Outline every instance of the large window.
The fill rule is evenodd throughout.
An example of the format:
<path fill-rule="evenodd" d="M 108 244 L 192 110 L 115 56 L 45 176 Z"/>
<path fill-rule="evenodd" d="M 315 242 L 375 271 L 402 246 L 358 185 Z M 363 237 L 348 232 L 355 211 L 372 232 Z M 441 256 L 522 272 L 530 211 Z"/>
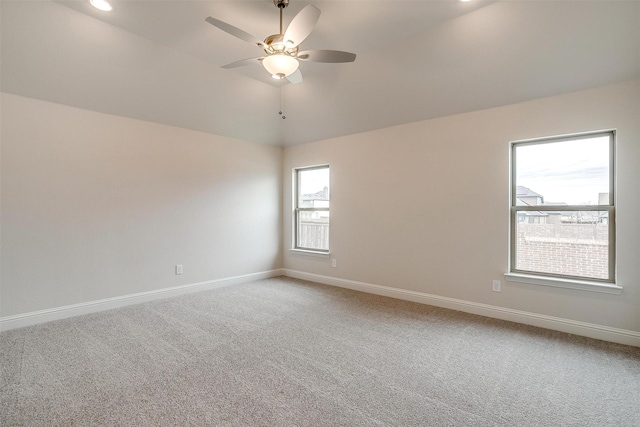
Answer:
<path fill-rule="evenodd" d="M 570 281 L 599 282 L 604 285 L 615 284 L 615 256 L 614 131 L 515 142 L 511 143 L 511 166 L 510 269 L 511 273 Z"/>
<path fill-rule="evenodd" d="M 295 224 L 294 249 L 329 253 L 329 230 L 330 182 L 329 165 L 319 166 L 295 169 L 294 173 L 295 193 Z"/>

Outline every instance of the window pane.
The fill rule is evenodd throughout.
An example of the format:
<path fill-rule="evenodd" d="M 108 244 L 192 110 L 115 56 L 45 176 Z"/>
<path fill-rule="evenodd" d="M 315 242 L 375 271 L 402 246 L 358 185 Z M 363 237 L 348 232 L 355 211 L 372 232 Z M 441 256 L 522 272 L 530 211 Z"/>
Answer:
<path fill-rule="evenodd" d="M 298 208 L 329 208 L 329 167 L 306 170 L 298 170 Z"/>
<path fill-rule="evenodd" d="M 557 142 L 515 145 L 516 174 L 515 176 L 517 205 L 609 205 L 609 136 L 598 136 Z"/>
<path fill-rule="evenodd" d="M 300 211 L 298 214 L 298 221 L 297 238 L 296 247 L 320 250 L 329 250 L 329 211 Z"/>
<path fill-rule="evenodd" d="M 516 211 L 515 266 L 516 270 L 600 279 L 608 279 L 609 227 L 608 211 L 562 211 L 550 212 Z"/>
<path fill-rule="evenodd" d="M 296 205 L 295 248 L 329 252 L 329 217 L 330 197 L 329 166 L 296 169 L 297 184 Z"/>

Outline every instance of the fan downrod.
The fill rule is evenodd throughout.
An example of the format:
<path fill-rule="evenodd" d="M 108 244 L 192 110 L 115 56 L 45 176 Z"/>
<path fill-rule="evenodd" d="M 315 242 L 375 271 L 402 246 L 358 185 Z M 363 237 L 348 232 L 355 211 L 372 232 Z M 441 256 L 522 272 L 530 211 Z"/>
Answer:
<path fill-rule="evenodd" d="M 273 0 L 274 5 L 280 9 L 282 10 L 282 9 L 286 8 L 289 4 L 289 0 Z"/>

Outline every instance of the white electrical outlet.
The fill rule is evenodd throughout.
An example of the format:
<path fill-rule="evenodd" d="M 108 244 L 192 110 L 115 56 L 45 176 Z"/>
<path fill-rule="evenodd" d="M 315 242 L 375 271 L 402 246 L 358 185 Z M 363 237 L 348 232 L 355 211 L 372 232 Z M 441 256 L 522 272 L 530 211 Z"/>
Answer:
<path fill-rule="evenodd" d="M 337 267 L 337 261 L 336 259 L 332 259 L 331 261 L 332 263 L 332 267 L 335 268 Z"/>
<path fill-rule="evenodd" d="M 176 275 L 180 275 L 183 274 L 183 265 L 176 265 L 175 268 L 175 273 Z"/>
<path fill-rule="evenodd" d="M 497 280 L 493 280 L 492 285 L 492 290 L 495 292 L 501 292 L 501 281 Z"/>

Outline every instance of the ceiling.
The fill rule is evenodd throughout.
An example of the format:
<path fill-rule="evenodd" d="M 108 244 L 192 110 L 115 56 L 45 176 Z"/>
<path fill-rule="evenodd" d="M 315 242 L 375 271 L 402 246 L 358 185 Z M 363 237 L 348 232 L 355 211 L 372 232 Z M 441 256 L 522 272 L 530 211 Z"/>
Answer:
<path fill-rule="evenodd" d="M 284 12 L 284 26 L 307 4 L 313 4 L 323 12 L 312 34 L 302 43 L 302 49 L 333 49 L 357 53 L 355 63 L 339 64 L 300 63 L 305 82 L 296 85 L 274 81 L 259 65 L 225 70 L 219 67 L 237 60 L 260 56 L 261 50 L 204 22 L 207 15 L 223 20 L 262 39 L 278 30 L 278 10 L 271 0 L 170 1 L 113 0 L 114 10 L 108 13 L 95 10 L 85 1 L 1 1 L 1 85 L 3 91 L 106 113 L 152 121 L 263 144 L 289 146 L 411 122 L 509 104 L 624 81 L 640 77 L 640 1 L 532 1 L 383 0 L 293 1 Z M 285 120 L 277 113 L 284 110 Z"/>

